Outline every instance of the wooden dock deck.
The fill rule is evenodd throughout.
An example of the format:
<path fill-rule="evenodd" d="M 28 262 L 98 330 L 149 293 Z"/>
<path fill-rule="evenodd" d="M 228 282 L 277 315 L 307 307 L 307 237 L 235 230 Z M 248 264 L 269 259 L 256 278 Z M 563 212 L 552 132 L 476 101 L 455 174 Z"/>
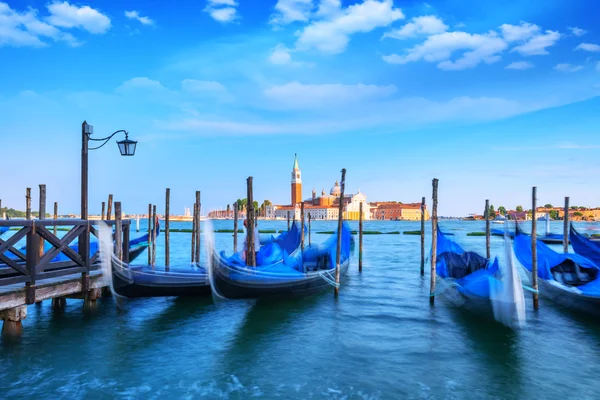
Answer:
<path fill-rule="evenodd" d="M 84 299 L 84 306 L 94 302 L 101 296 L 101 288 L 107 286 L 108 280 L 101 274 L 99 262 L 99 253 L 90 254 L 90 240 L 93 234 L 98 241 L 98 225 L 102 222 L 87 220 L 0 220 L 0 227 L 19 228 L 12 235 L 0 240 L 0 318 L 4 321 L 1 334 L 12 335 L 19 335 L 22 329 L 22 320 L 26 318 L 27 306 L 51 298 L 57 307 L 64 306 L 66 297 Z M 129 262 L 129 243 L 130 220 L 103 221 L 116 228 L 112 238 L 116 241 L 117 254 L 120 254 L 124 262 Z M 56 226 L 69 229 L 60 238 L 48 228 Z M 72 244 L 77 238 L 77 244 Z M 50 245 L 46 247 L 44 241 Z"/>

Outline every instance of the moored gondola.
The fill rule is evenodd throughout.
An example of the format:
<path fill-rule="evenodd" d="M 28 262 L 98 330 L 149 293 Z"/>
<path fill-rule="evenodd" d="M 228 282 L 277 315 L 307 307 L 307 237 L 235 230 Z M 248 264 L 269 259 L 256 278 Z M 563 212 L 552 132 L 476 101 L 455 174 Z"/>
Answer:
<path fill-rule="evenodd" d="M 286 298 L 306 296 L 322 290 L 335 283 L 335 278 L 337 239 L 337 231 L 323 243 L 319 245 L 315 244 L 296 250 L 289 254 L 287 249 L 292 248 L 293 244 L 290 238 L 282 243 L 273 242 L 262 247 L 257 256 L 257 267 L 247 267 L 238 254 L 228 257 L 223 252 L 219 253 L 213 251 L 211 266 L 211 278 L 213 287 L 217 294 L 224 297 L 233 299 L 254 298 Z M 342 226 L 341 239 L 340 274 L 345 274 L 349 265 L 353 239 L 349 228 L 345 222 Z"/>
<path fill-rule="evenodd" d="M 596 315 L 600 315 L 600 268 L 591 260 L 575 253 L 557 253 L 541 242 L 536 243 L 538 267 L 538 279 L 540 294 L 563 307 L 582 311 Z M 514 244 L 515 253 L 527 274 L 531 279 L 532 269 L 532 249 L 531 236 L 523 233 L 517 225 Z"/>

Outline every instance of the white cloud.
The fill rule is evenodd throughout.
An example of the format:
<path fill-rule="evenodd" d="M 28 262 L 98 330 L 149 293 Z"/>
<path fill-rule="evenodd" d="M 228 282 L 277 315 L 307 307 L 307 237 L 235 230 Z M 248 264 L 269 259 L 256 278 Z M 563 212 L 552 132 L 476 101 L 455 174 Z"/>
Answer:
<path fill-rule="evenodd" d="M 285 46 L 279 43 L 273 50 L 270 55 L 268 59 L 273 64 L 282 65 L 289 64 L 292 62 L 290 53 L 290 49 Z"/>
<path fill-rule="evenodd" d="M 275 25 L 286 25 L 298 21 L 303 22 L 307 22 L 309 19 L 314 6 L 312 0 L 278 0 L 275 6 L 275 11 L 271 17 L 269 23 Z"/>
<path fill-rule="evenodd" d="M 153 25 L 154 21 L 148 17 L 142 16 L 140 16 L 139 12 L 134 10 L 132 11 L 125 11 L 125 16 L 130 19 L 134 19 L 145 25 Z"/>
<path fill-rule="evenodd" d="M 538 33 L 540 30 L 539 26 L 527 22 L 521 21 L 520 25 L 516 25 L 504 24 L 499 27 L 505 40 L 509 42 L 522 41 L 528 40 Z"/>
<path fill-rule="evenodd" d="M 388 97 L 395 93 L 397 89 L 394 85 L 389 85 L 383 86 L 359 84 L 354 85 L 334 84 L 304 84 L 297 82 L 293 82 L 278 86 L 274 86 L 264 91 L 264 95 L 269 99 L 273 101 L 276 107 L 299 109 L 305 109 L 320 108 L 324 106 L 331 107 L 339 107 L 346 104 L 379 99 Z"/>
<path fill-rule="evenodd" d="M 587 33 L 588 32 L 580 28 L 576 27 L 569 27 L 568 29 L 576 36 L 581 36 Z"/>
<path fill-rule="evenodd" d="M 72 34 L 63 31 L 39 19 L 37 10 L 30 8 L 25 12 L 19 12 L 10 8 L 8 4 L 0 2 L 0 46 L 7 45 L 18 47 L 24 46 L 41 47 L 49 45 L 44 39 L 48 38 L 54 41 L 63 41 L 74 47 L 81 44 Z"/>
<path fill-rule="evenodd" d="M 519 62 L 514 62 L 506 66 L 505 69 L 522 70 L 533 68 L 535 66 L 531 63 L 526 61 L 521 61 Z"/>
<path fill-rule="evenodd" d="M 331 18 L 314 21 L 300 31 L 296 47 L 301 50 L 315 49 L 323 53 L 335 54 L 342 53 L 347 47 L 351 35 L 360 32 L 369 32 L 376 28 L 388 26 L 394 21 L 405 18 L 402 12 L 399 8 L 393 8 L 393 0 L 364 0 L 363 2 L 351 5 L 343 9 L 337 14 Z"/>
<path fill-rule="evenodd" d="M 561 36 L 559 32 L 555 31 L 547 30 L 545 34 L 539 34 L 533 37 L 523 44 L 516 47 L 511 50 L 511 52 L 517 52 L 523 55 L 544 55 L 549 54 L 546 48 L 552 46 L 559 40 Z"/>
<path fill-rule="evenodd" d="M 51 15 L 47 17 L 47 21 L 54 26 L 66 28 L 80 28 L 94 34 L 101 34 L 106 32 L 111 26 L 111 22 L 109 18 L 97 10 L 87 6 L 78 7 L 78 6 L 69 4 L 67 1 L 50 3 L 47 7 Z"/>
<path fill-rule="evenodd" d="M 214 81 L 202 81 L 191 79 L 186 79 L 182 81 L 181 86 L 183 91 L 191 93 L 226 93 L 227 89 L 221 83 Z"/>
<path fill-rule="evenodd" d="M 566 63 L 560 63 L 562 64 L 558 64 L 553 68 L 561 72 L 567 73 L 571 73 L 579 71 L 584 67 L 580 65 L 574 65 Z"/>
<path fill-rule="evenodd" d="M 341 0 L 321 0 L 316 14 L 317 17 L 328 18 L 333 17 L 341 12 Z"/>
<path fill-rule="evenodd" d="M 581 43 L 574 49 L 577 50 L 582 50 L 592 52 L 600 52 L 600 45 L 588 43 Z"/>
<path fill-rule="evenodd" d="M 206 12 L 215 20 L 224 23 L 233 22 L 237 17 L 237 2 L 234 0 L 208 0 L 207 5 L 204 10 Z"/>
<path fill-rule="evenodd" d="M 139 90 L 164 91 L 168 91 L 159 81 L 153 80 L 146 77 L 136 77 L 126 81 L 120 86 L 116 90 L 120 92 L 124 92 L 134 90 Z"/>
<path fill-rule="evenodd" d="M 387 32 L 382 36 L 398 39 L 402 39 L 414 37 L 421 35 L 430 35 L 445 32 L 448 28 L 448 26 L 444 24 L 442 20 L 432 14 L 427 16 L 423 16 L 412 18 L 411 22 L 406 24 L 401 28 Z"/>
<path fill-rule="evenodd" d="M 383 60 L 389 63 L 398 64 L 404 64 L 421 60 L 429 62 L 438 62 L 438 68 L 445 70 L 459 70 L 471 68 L 476 66 L 482 62 L 489 64 L 499 61 L 500 57 L 499 54 L 507 48 L 507 43 L 494 32 L 492 31 L 487 34 L 471 34 L 464 32 L 446 32 L 430 36 L 424 42 L 409 49 L 406 55 L 400 56 L 395 54 L 383 56 Z M 460 57 L 454 61 L 450 60 L 454 52 L 464 51 Z"/>

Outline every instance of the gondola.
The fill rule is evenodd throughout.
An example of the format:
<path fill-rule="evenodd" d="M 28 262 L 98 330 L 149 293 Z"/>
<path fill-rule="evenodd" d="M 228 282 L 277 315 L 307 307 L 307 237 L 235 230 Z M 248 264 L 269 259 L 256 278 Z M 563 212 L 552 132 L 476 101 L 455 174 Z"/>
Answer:
<path fill-rule="evenodd" d="M 582 311 L 596 315 L 600 315 L 600 268 L 591 260 L 581 255 L 570 253 L 557 253 L 541 242 L 536 243 L 538 267 L 538 278 L 540 294 L 544 296 L 563 307 Z M 515 254 L 531 280 L 532 267 L 532 249 L 531 236 L 524 234 L 517 224 L 514 245 Z"/>
<path fill-rule="evenodd" d="M 570 242 L 573 249 L 575 253 L 588 259 L 600 267 L 600 243 L 596 240 L 592 240 L 588 237 L 581 233 L 577 232 L 572 223 L 570 225 Z"/>
<path fill-rule="evenodd" d="M 0 236 L 9 230 L 9 228 L 7 227 L 0 227 Z"/>
<path fill-rule="evenodd" d="M 437 227 L 436 273 L 440 286 L 441 294 L 453 304 L 475 313 L 494 317 L 507 325 L 512 325 L 516 322 L 520 323 L 524 318 L 524 299 L 520 279 L 512 264 L 512 254 L 507 254 L 506 266 L 501 270 L 497 256 L 492 260 L 486 258 L 473 251 L 466 251 L 458 244 L 450 239 Z"/>
<path fill-rule="evenodd" d="M 147 297 L 179 296 L 184 297 L 192 296 L 196 297 L 207 296 L 211 294 L 211 290 L 207 272 L 205 268 L 192 264 L 186 267 L 171 267 L 167 270 L 163 267 L 155 267 L 148 265 L 142 265 L 136 266 L 123 263 L 117 258 L 112 256 L 112 281 L 114 290 L 118 295 L 132 298 Z"/>
<path fill-rule="evenodd" d="M 548 233 L 546 234 L 537 236 L 537 240 L 547 244 L 562 244 L 564 235 L 560 234 L 552 233 Z M 492 236 L 504 236 L 504 231 L 500 229 L 491 229 L 490 231 Z M 514 232 L 509 232 L 510 239 L 514 239 Z M 523 235 L 529 235 L 529 234 L 522 232 Z"/>
<path fill-rule="evenodd" d="M 211 282 L 218 295 L 232 299 L 256 299 L 261 298 L 280 299 L 306 296 L 322 290 L 335 282 L 335 278 L 337 239 L 337 231 L 321 244 L 314 244 L 298 250 L 293 237 L 288 237 L 283 241 L 279 243 L 274 242 L 263 246 L 257 254 L 257 267 L 248 267 L 240 258 L 240 253 L 227 257 L 224 252 L 218 253 L 213 249 L 211 267 Z M 340 274 L 345 274 L 348 268 L 353 247 L 353 238 L 349 228 L 345 222 L 342 226 L 341 239 Z"/>
<path fill-rule="evenodd" d="M 211 295 L 211 288 L 207 269 L 202 266 L 195 264 L 183 266 L 173 266 L 169 268 L 146 265 L 129 265 L 121 262 L 113 255 L 111 263 L 113 288 L 118 295 L 132 298 L 143 297 L 152 297 L 175 296 L 187 297 L 191 296 L 198 297 Z M 289 231 L 284 232 L 275 237 L 271 236 L 267 246 L 273 243 L 277 243 L 292 252 L 300 245 L 300 235 L 298 227 L 295 223 Z"/>

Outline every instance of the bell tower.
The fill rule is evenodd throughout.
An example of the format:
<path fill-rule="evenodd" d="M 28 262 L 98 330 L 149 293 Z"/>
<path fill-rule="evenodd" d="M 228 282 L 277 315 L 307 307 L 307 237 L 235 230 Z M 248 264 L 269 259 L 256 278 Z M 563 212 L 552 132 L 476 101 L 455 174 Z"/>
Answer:
<path fill-rule="evenodd" d="M 295 154 L 294 166 L 293 167 L 291 183 L 291 205 L 293 206 L 302 202 L 302 187 L 301 172 L 299 168 L 298 160 L 297 159 L 297 155 Z"/>

